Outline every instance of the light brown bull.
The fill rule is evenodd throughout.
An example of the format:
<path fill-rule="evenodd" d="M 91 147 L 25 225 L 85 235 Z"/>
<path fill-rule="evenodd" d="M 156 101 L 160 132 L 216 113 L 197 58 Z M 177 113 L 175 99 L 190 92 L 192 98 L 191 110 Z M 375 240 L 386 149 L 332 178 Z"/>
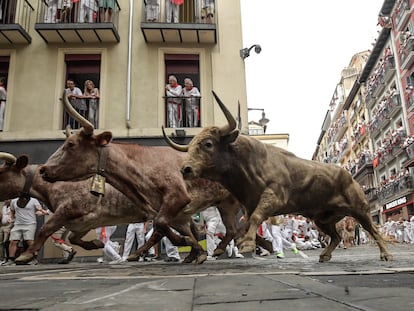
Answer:
<path fill-rule="evenodd" d="M 0 167 L 0 200 L 4 200 L 14 198 L 20 195 L 28 180 L 31 180 L 29 195 L 38 199 L 47 205 L 50 210 L 54 213 L 42 227 L 33 245 L 21 256 L 16 261 L 28 262 L 41 247 L 49 236 L 64 225 L 71 233 L 69 239 L 72 244 L 80 246 L 87 250 L 101 248 L 105 245 L 99 240 L 85 241 L 80 239 L 90 230 L 100 226 L 104 226 L 142 222 L 153 219 L 157 214 L 154 210 L 143 204 L 138 205 L 134 204 L 124 195 L 108 184 L 105 184 L 105 195 L 98 203 L 98 198 L 89 192 L 91 182 L 89 179 L 75 182 L 62 182 L 50 183 L 44 180 L 39 172 L 39 165 L 28 165 L 28 158 L 24 155 L 17 158 L 10 154 L 0 153 L 0 159 L 6 160 L 5 164 Z M 239 205 L 234 201 L 228 201 L 228 192 L 222 188 L 218 189 L 208 187 L 194 193 L 192 203 L 178 213 L 172 223 L 172 227 L 181 233 L 198 239 L 198 234 L 192 226 L 192 215 L 198 212 L 206 205 L 219 204 L 224 220 L 230 228 L 236 227 L 236 216 L 239 211 Z M 188 262 L 192 260 L 198 250 L 192 251 L 189 256 L 183 261 Z M 222 248 L 227 247 L 224 241 Z M 222 253 L 220 248 L 216 253 Z M 130 259 L 135 259 L 135 254 Z"/>
<path fill-rule="evenodd" d="M 228 124 L 222 127 L 208 127 L 203 129 L 191 142 L 188 146 L 177 145 L 164 135 L 171 146 L 180 151 L 187 152 L 187 158 L 182 168 L 182 173 L 185 179 L 204 178 L 219 182 L 225 187 L 245 206 L 250 217 L 248 233 L 239 241 L 242 252 L 252 252 L 255 248 L 254 238 L 258 227 L 262 221 L 273 215 L 290 214 L 299 214 L 312 219 L 319 228 L 331 237 L 331 242 L 323 251 L 320 256 L 320 262 L 331 260 L 332 252 L 340 242 L 340 237 L 334 225 L 346 215 L 354 217 L 375 239 L 380 249 L 380 259 L 385 260 L 392 260 L 392 256 L 387 250 L 383 239 L 370 217 L 370 206 L 360 186 L 347 171 L 338 166 L 298 158 L 290 152 L 278 147 L 263 143 L 252 137 L 240 135 L 236 127 L 235 119 L 214 92 L 213 93 L 218 103 L 227 118 Z"/>
<path fill-rule="evenodd" d="M 94 135 L 94 129 L 91 123 L 76 113 L 64 94 L 63 98 L 66 109 L 84 126 L 79 132 L 69 136 L 64 143 L 48 160 L 41 170 L 45 179 L 49 181 L 63 181 L 88 178 L 98 173 L 106 177 L 106 181 L 123 193 L 138 206 L 145 206 L 155 214 L 154 225 L 155 230 L 149 241 L 134 254 L 130 256 L 127 260 L 136 260 L 165 235 L 176 245 L 192 245 L 192 253 L 187 257 L 187 261 L 195 260 L 198 264 L 206 261 L 206 256 L 194 236 L 183 237 L 175 234 L 168 226 L 175 226 L 176 217 L 181 213 L 188 211 L 196 212 L 213 205 L 218 207 L 226 227 L 226 236 L 216 249 L 216 255 L 223 253 L 227 244 L 235 235 L 237 231 L 234 211 L 238 211 L 240 206 L 237 200 L 224 188 L 218 183 L 205 179 L 195 179 L 186 183 L 180 172 L 185 155 L 168 147 L 141 146 L 137 144 L 112 142 L 112 133 L 107 131 Z"/>

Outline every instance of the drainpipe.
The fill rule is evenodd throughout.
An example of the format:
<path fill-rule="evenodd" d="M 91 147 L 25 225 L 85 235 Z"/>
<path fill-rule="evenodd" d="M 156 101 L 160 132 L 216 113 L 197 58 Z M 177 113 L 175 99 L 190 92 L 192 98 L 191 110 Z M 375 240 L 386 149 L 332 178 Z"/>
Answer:
<path fill-rule="evenodd" d="M 128 46 L 127 67 L 127 73 L 126 106 L 126 128 L 129 129 L 131 128 L 130 121 L 131 95 L 131 73 L 132 51 L 132 36 L 133 14 L 133 0 L 130 0 L 129 20 L 128 39 Z"/>

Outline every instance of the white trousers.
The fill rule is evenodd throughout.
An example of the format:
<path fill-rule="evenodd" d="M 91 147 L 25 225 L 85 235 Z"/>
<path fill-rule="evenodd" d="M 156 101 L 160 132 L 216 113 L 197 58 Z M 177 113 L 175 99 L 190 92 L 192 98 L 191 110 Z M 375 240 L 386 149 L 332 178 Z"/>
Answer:
<path fill-rule="evenodd" d="M 137 239 L 137 249 L 138 249 L 145 244 L 145 240 L 144 223 L 132 223 L 128 225 L 126 235 L 124 246 L 123 254 L 122 256 L 123 258 L 127 258 L 130 254 L 135 238 Z"/>

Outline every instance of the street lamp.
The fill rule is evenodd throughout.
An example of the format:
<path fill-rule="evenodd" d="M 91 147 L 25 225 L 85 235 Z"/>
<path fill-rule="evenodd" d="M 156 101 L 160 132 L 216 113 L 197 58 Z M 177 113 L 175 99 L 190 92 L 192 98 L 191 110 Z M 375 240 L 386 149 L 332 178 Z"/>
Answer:
<path fill-rule="evenodd" d="M 267 124 L 270 120 L 265 117 L 265 113 L 263 108 L 248 108 L 248 111 L 262 111 L 262 118 L 257 122 L 263 127 L 263 131 L 264 133 L 266 132 Z"/>
<path fill-rule="evenodd" d="M 250 52 L 254 47 L 255 52 L 258 54 L 260 53 L 262 49 L 260 45 L 256 44 L 254 45 L 253 45 L 249 48 L 244 48 L 240 50 L 240 56 L 243 60 L 248 57 L 250 56 Z"/>

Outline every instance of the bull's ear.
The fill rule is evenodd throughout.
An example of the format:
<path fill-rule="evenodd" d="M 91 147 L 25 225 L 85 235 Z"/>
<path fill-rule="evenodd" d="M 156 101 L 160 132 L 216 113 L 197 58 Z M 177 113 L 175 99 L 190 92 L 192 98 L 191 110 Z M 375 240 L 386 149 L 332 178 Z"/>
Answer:
<path fill-rule="evenodd" d="M 221 137 L 221 141 L 227 144 L 233 143 L 237 138 L 239 135 L 239 130 L 235 130 L 230 133 Z"/>
<path fill-rule="evenodd" d="M 22 155 L 18 157 L 16 161 L 16 167 L 18 170 L 22 170 L 24 168 L 28 165 L 28 156 L 26 155 Z"/>
<path fill-rule="evenodd" d="M 106 131 L 98 135 L 96 135 L 97 140 L 99 145 L 102 146 L 108 144 L 112 139 L 112 133 L 108 131 Z"/>

